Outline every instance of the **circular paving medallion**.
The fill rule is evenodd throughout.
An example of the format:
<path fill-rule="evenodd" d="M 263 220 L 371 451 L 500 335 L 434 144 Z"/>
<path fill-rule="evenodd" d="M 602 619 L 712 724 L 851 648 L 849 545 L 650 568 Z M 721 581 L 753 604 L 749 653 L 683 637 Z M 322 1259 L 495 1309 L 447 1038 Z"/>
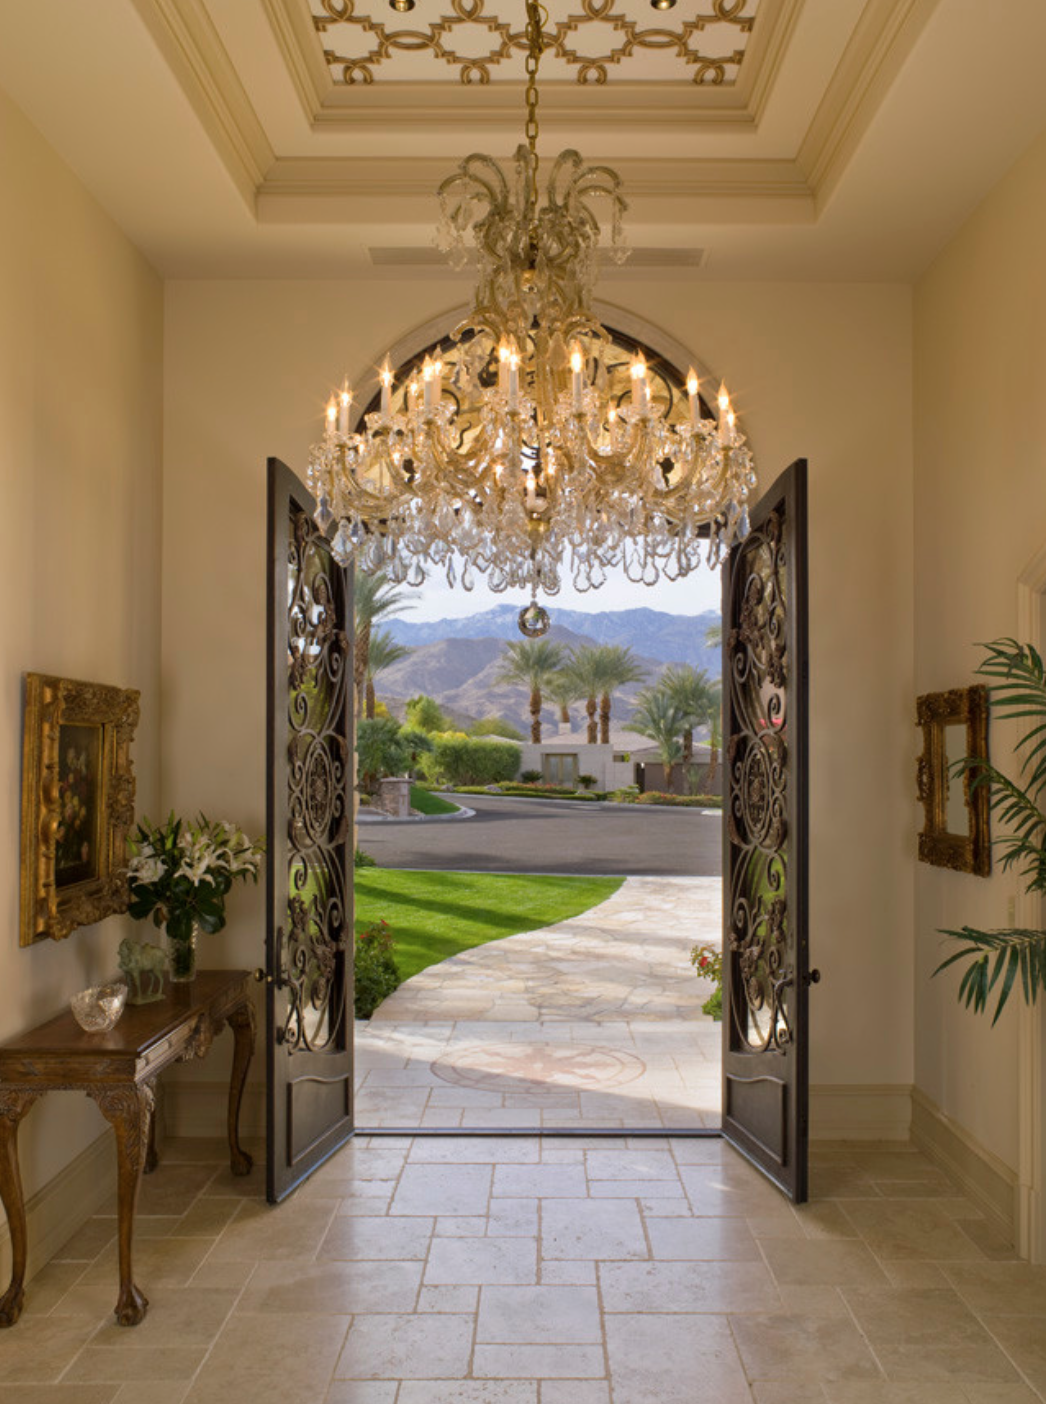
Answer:
<path fill-rule="evenodd" d="M 636 1079 L 646 1071 L 645 1063 L 633 1053 L 586 1044 L 513 1041 L 459 1048 L 442 1056 L 431 1064 L 431 1070 L 443 1080 L 456 1085 L 499 1093 L 538 1091 L 544 1087 L 605 1088 L 620 1086 Z"/>

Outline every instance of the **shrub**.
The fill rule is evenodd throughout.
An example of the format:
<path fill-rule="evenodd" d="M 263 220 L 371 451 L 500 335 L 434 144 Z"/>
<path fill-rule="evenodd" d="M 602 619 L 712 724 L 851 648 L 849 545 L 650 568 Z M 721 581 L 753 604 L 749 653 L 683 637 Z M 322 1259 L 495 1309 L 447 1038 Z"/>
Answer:
<path fill-rule="evenodd" d="M 450 724 L 448 719 L 434 699 L 424 694 L 420 694 L 408 700 L 405 711 L 406 722 L 408 726 L 428 733 L 446 731 Z"/>
<path fill-rule="evenodd" d="M 513 779 L 518 769 L 521 752 L 518 744 L 471 738 L 461 735 L 445 734 L 434 738 L 435 747 L 432 759 L 435 771 L 450 783 L 476 785 L 492 784 Z"/>
<path fill-rule="evenodd" d="M 357 750 L 360 784 L 363 791 L 374 792 L 381 777 L 402 773 L 407 765 L 409 757 L 408 745 L 401 739 L 399 723 L 390 718 L 360 719 L 357 728 Z"/>
<path fill-rule="evenodd" d="M 355 937 L 354 998 L 355 1015 L 359 1019 L 368 1019 L 381 1002 L 399 986 L 401 978 L 394 956 L 394 944 L 391 931 L 384 919 L 368 926 Z"/>
<path fill-rule="evenodd" d="M 479 720 L 469 728 L 469 734 L 474 737 L 491 736 L 523 742 L 526 738 L 518 728 L 506 720 L 496 717 L 490 717 Z"/>
<path fill-rule="evenodd" d="M 689 958 L 699 978 L 713 981 L 713 990 L 702 1006 L 702 1012 L 716 1019 L 722 1018 L 722 1001 L 723 955 L 720 949 L 709 944 L 692 946 Z"/>
<path fill-rule="evenodd" d="M 579 774 L 577 777 L 578 784 L 586 791 L 592 789 L 597 783 L 596 777 L 590 774 Z"/>
<path fill-rule="evenodd" d="M 520 773 L 519 779 L 522 783 L 534 783 L 539 782 L 543 779 L 541 770 L 529 769 Z"/>
<path fill-rule="evenodd" d="M 354 853 L 354 868 L 377 867 L 376 860 L 371 856 L 357 847 Z"/>
<path fill-rule="evenodd" d="M 686 796 L 661 792 L 649 791 L 634 797 L 634 802 L 641 804 L 701 808 L 722 808 L 722 797 L 708 795 Z"/>

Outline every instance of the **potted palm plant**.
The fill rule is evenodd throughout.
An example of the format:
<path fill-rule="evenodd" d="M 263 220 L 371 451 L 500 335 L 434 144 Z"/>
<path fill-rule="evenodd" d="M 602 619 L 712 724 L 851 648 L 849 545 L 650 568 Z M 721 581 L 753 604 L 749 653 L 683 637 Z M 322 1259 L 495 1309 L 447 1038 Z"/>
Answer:
<path fill-rule="evenodd" d="M 1004 869 L 1017 868 L 1027 893 L 1046 894 L 1046 742 L 1046 667 L 1036 648 L 1005 637 L 983 646 L 986 655 L 976 671 L 979 675 L 993 680 L 989 688 L 990 705 L 994 716 L 1023 723 L 1023 733 L 1017 743 L 1018 779 L 1013 779 L 985 759 L 968 757 L 956 763 L 957 772 L 969 772 L 971 788 L 990 786 L 990 809 L 1008 831 L 993 841 Z M 935 969 L 935 975 L 958 963 L 966 963 L 957 995 L 962 1003 L 983 1013 L 993 992 L 997 991 L 993 1026 L 1017 985 L 1029 1005 L 1035 1001 L 1040 989 L 1046 989 L 1046 930 L 1021 928 L 982 930 L 966 926 L 941 933 L 960 945 Z"/>

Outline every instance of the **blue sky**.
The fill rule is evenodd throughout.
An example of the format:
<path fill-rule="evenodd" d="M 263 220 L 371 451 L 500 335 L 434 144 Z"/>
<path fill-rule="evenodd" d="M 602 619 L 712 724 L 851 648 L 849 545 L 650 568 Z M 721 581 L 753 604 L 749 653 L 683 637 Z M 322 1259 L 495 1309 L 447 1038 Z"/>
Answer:
<path fill-rule="evenodd" d="M 721 572 L 702 568 L 677 582 L 663 581 L 652 587 L 630 583 L 621 569 L 610 573 L 607 583 L 599 589 L 579 594 L 566 584 L 554 599 L 540 597 L 540 602 L 553 613 L 557 607 L 594 613 L 609 610 L 649 608 L 675 614 L 696 616 L 706 610 L 720 610 Z M 468 593 L 458 584 L 449 589 L 443 574 L 432 571 L 426 583 L 417 589 L 405 588 L 415 603 L 405 618 L 415 622 L 462 617 L 481 612 L 500 603 L 512 603 L 522 607 L 527 601 L 526 592 L 510 590 L 498 596 L 487 589 L 483 576 L 478 576 L 476 587 Z"/>

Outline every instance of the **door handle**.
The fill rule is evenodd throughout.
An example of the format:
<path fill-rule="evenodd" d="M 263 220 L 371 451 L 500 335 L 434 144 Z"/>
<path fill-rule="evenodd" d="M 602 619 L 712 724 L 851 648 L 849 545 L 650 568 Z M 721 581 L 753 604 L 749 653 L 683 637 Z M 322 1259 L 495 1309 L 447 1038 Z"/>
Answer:
<path fill-rule="evenodd" d="M 276 934 L 276 962 L 280 972 L 276 975 L 271 975 L 262 967 L 257 967 L 252 974 L 256 982 L 261 983 L 281 989 L 285 987 L 286 982 L 282 973 L 282 954 L 284 934 L 283 927 L 278 927 Z"/>
<path fill-rule="evenodd" d="M 816 984 L 820 983 L 821 977 L 821 972 L 816 968 L 806 972 L 804 976 L 804 984 L 808 987 L 812 984 Z"/>

